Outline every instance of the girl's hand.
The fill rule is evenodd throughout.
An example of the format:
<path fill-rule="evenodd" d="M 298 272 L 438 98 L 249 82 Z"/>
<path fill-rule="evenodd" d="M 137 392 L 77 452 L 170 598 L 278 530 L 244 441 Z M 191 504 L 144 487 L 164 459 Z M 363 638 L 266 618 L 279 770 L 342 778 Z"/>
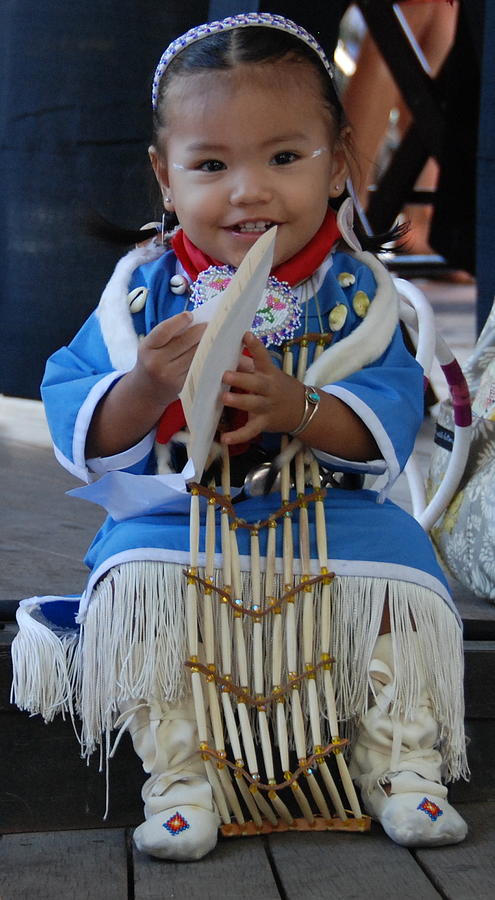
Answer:
<path fill-rule="evenodd" d="M 116 382 L 100 401 L 95 410 L 88 431 L 86 443 L 86 458 L 113 455 L 124 451 L 133 446 L 151 431 L 159 420 L 165 408 L 176 399 L 181 389 L 205 325 L 191 326 L 192 317 L 189 312 L 184 312 L 160 323 L 140 342 L 136 366 Z"/>
<path fill-rule="evenodd" d="M 160 323 L 140 342 L 137 361 L 133 374 L 134 387 L 144 399 L 152 398 L 154 403 L 164 408 L 176 399 L 183 386 L 190 365 L 206 325 L 202 324 L 191 326 L 192 316 L 190 312 L 183 312 Z"/>
<path fill-rule="evenodd" d="M 230 407 L 245 411 L 249 415 L 246 424 L 234 431 L 224 433 L 221 438 L 222 442 L 233 445 L 251 440 L 263 431 L 268 432 L 284 433 L 296 428 L 300 421 L 304 410 L 304 386 L 295 378 L 284 373 L 274 365 L 266 348 L 251 332 L 244 335 L 244 343 L 251 356 L 252 362 L 250 367 L 242 358 L 237 372 L 227 371 L 223 378 L 223 383 L 246 393 L 239 393 L 230 391 L 223 393 L 222 400 L 225 407 Z"/>

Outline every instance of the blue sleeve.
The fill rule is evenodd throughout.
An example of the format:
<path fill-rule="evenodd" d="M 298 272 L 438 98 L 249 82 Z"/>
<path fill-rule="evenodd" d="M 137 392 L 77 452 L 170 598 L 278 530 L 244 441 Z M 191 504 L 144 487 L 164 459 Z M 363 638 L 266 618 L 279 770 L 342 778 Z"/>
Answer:
<path fill-rule="evenodd" d="M 117 263 L 114 272 L 103 293 L 98 307 L 68 346 L 62 348 L 52 355 L 47 363 L 41 391 L 57 458 L 71 472 L 87 482 L 108 471 L 119 470 L 143 472 L 153 465 L 154 430 L 133 447 L 115 456 L 86 461 L 85 456 L 86 436 L 95 408 L 103 396 L 135 364 L 139 335 L 148 333 L 158 321 L 156 297 L 162 297 L 164 308 L 158 314 L 162 318 L 172 314 L 167 308 L 169 276 L 175 265 L 175 256 L 160 249 L 158 255 L 152 245 L 131 251 Z M 129 311 L 128 292 L 136 287 L 143 287 L 145 304 L 137 310 Z"/>
<path fill-rule="evenodd" d="M 67 470 L 84 481 L 91 481 L 97 475 L 114 468 L 133 469 L 136 465 L 140 471 L 154 442 L 150 439 L 145 439 L 124 454 L 108 458 L 105 465 L 96 461 L 94 466 L 89 465 L 85 457 L 86 436 L 95 408 L 102 397 L 124 373 L 112 367 L 96 315 L 94 312 L 71 343 L 55 352 L 48 360 L 41 388 L 41 392 L 57 459 Z"/>
<path fill-rule="evenodd" d="M 383 355 L 370 365 L 331 386 L 330 392 L 351 406 L 365 423 L 373 435 L 384 459 L 391 470 L 391 475 L 394 480 L 403 468 L 412 451 L 417 434 L 422 422 L 424 411 L 423 371 L 404 345 L 400 328 L 397 329 L 391 343 Z"/>

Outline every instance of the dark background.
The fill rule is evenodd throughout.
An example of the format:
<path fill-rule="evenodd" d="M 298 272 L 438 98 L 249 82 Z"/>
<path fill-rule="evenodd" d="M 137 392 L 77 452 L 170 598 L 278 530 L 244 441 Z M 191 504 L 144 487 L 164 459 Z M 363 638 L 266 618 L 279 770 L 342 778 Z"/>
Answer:
<path fill-rule="evenodd" d="M 303 4 L 298 0 L 274 3 L 237 3 L 226 0 L 84 0 L 4 0 L 0 6 L 0 218 L 2 241 L 0 292 L 0 393 L 37 399 L 46 356 L 70 339 L 96 304 L 121 250 L 108 247 L 86 233 L 83 221 L 94 210 L 120 224 L 135 228 L 157 216 L 156 197 L 147 155 L 151 124 L 149 90 L 154 68 L 164 48 L 176 35 L 205 20 L 254 9 L 282 13 L 297 20 L 318 36 L 330 55 L 335 45 L 340 18 L 349 3 L 340 0 Z M 495 290 L 494 236 L 495 183 L 493 134 L 494 124 L 495 70 L 492 53 L 495 30 L 495 4 L 486 3 L 481 112 L 476 174 L 463 169 L 474 193 L 478 177 L 478 200 L 476 240 L 480 322 L 487 316 Z M 477 54 L 482 55 L 483 28 L 474 36 Z M 469 0 L 479 11 L 479 19 L 483 19 L 483 0 Z"/>

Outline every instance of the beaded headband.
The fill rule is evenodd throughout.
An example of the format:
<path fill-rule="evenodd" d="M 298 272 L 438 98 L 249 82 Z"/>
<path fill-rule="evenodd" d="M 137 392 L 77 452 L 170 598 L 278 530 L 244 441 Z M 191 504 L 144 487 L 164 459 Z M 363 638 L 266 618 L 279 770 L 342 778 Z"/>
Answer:
<path fill-rule="evenodd" d="M 173 41 L 163 53 L 155 72 L 152 88 L 152 107 L 156 110 L 157 106 L 160 81 L 166 69 L 172 60 L 183 50 L 190 45 L 210 35 L 248 26 L 262 26 L 287 32 L 298 38 L 314 50 L 319 57 L 329 76 L 333 79 L 333 68 L 323 49 L 313 36 L 301 26 L 282 16 L 269 13 L 247 13 L 225 18 L 221 20 L 203 24 L 193 28 Z"/>

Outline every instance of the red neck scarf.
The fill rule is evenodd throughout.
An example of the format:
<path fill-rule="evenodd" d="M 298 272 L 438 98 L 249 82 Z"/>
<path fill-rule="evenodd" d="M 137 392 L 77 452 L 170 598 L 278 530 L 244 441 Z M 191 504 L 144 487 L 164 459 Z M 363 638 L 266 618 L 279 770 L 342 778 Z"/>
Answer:
<path fill-rule="evenodd" d="M 337 240 L 340 236 L 335 214 L 332 209 L 328 208 L 324 221 L 310 242 L 290 259 L 273 269 L 271 274 L 280 281 L 288 282 L 292 286 L 299 284 L 311 275 L 321 264 Z M 173 250 L 190 278 L 195 281 L 200 273 L 211 266 L 222 266 L 223 264 L 205 254 L 193 244 L 181 228 L 172 238 L 171 242 Z"/>
<path fill-rule="evenodd" d="M 329 208 L 320 228 L 311 241 L 289 260 L 273 269 L 272 273 L 278 280 L 287 282 L 292 286 L 299 284 L 311 275 L 321 264 L 341 234 L 336 223 L 335 213 Z M 208 256 L 193 244 L 181 228 L 172 238 L 172 247 L 181 264 L 191 279 L 195 281 L 200 273 L 211 266 L 222 266 L 222 263 Z M 177 399 L 166 408 L 158 425 L 156 438 L 159 443 L 167 444 L 175 434 L 186 425 L 181 402 Z M 248 445 L 239 445 L 230 449 L 233 454 L 243 452 Z M 235 413 L 234 409 L 229 412 Z"/>

